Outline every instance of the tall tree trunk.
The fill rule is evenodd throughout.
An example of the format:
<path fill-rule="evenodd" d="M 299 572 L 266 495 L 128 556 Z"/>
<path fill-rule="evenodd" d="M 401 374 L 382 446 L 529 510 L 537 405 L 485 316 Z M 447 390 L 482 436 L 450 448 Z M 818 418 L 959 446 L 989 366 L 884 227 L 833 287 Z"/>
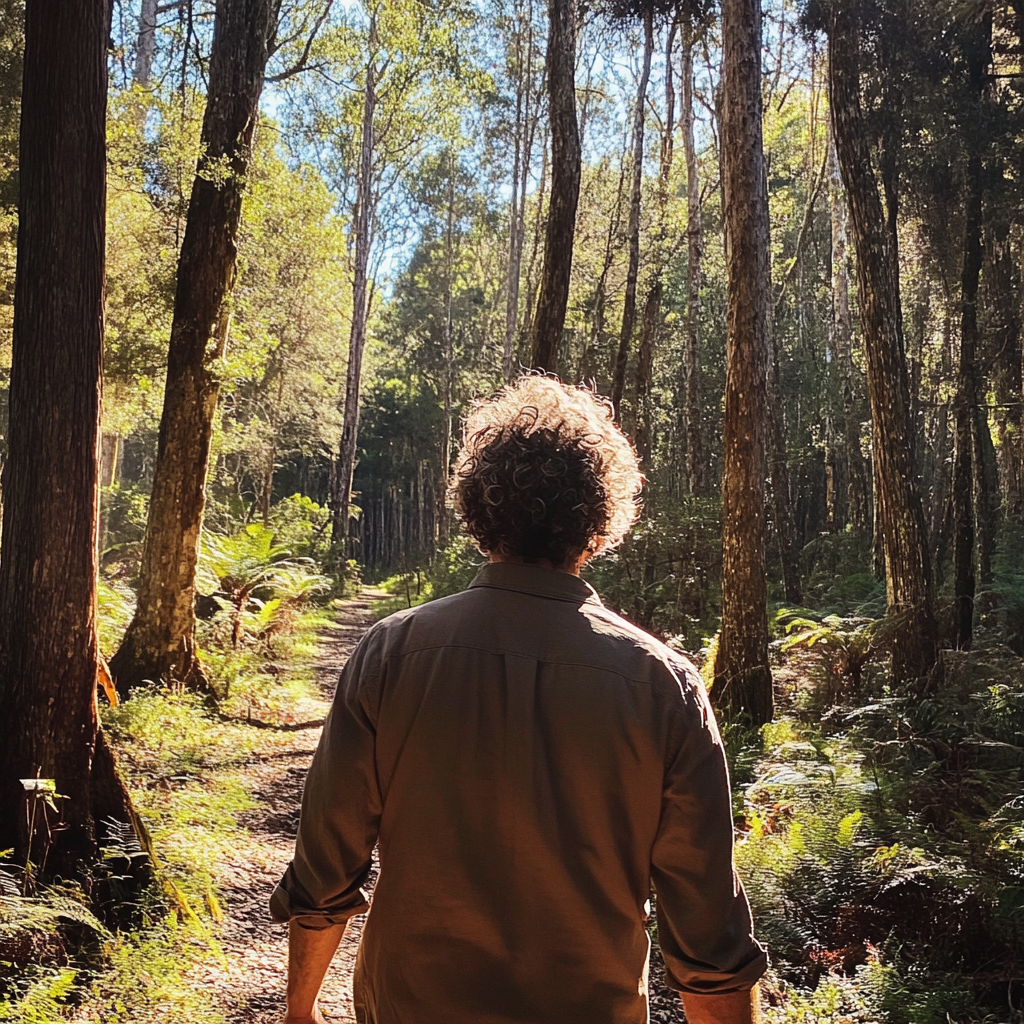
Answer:
<path fill-rule="evenodd" d="M 830 51 L 830 103 L 838 158 L 848 198 L 856 248 L 861 319 L 864 334 L 874 438 L 875 492 L 884 535 L 888 608 L 895 628 L 892 661 L 894 678 L 902 683 L 926 674 L 935 662 L 937 634 L 932 604 L 931 574 L 922 506 L 909 438 L 913 437 L 906 365 L 903 352 L 898 270 L 870 156 L 860 100 L 859 46 L 860 20 L 857 2 L 833 5 L 829 29 Z"/>
<path fill-rule="evenodd" d="M 201 133 L 202 152 L 192 188 L 179 263 L 156 465 L 144 546 L 136 612 L 110 668 L 121 694 L 147 680 L 176 680 L 203 688 L 207 685 L 195 651 L 194 588 L 212 434 L 219 387 L 219 365 L 225 350 L 229 326 L 228 302 L 235 275 L 239 221 L 276 8 L 275 0 L 218 0 L 209 70 L 208 100 Z"/>
<path fill-rule="evenodd" d="M 768 312 L 769 303 L 768 214 L 762 132 L 761 57 L 761 0 L 722 0 L 723 84 L 722 161 L 726 200 L 725 217 L 727 240 L 727 354 L 724 437 L 722 626 L 714 669 L 713 700 L 734 714 L 742 714 L 758 725 L 771 721 L 774 711 L 772 679 L 768 661 L 767 591 L 765 569 L 765 454 L 768 428 L 767 383 L 769 368 Z"/>
<path fill-rule="evenodd" d="M 19 217 L 7 462 L 5 467 L 0 590 L 0 697 L 4 711 L 0 743 L 0 848 L 13 848 L 20 864 L 31 854 L 33 865 L 67 876 L 81 863 L 98 857 L 99 821 L 108 816 L 137 823 L 97 719 L 96 551 L 105 243 L 105 126 L 109 6 L 80 0 L 53 5 L 41 0 L 28 0 L 25 12 L 25 47 L 21 114 Z M 50 851 L 42 814 L 48 813 L 51 828 L 57 817 L 40 806 L 34 837 L 29 834 L 21 779 L 54 779 L 61 800 L 62 829 L 53 831 Z"/>
<path fill-rule="evenodd" d="M 371 16 L 369 50 L 364 91 L 357 193 L 353 220 L 354 240 L 354 259 L 351 320 L 342 429 L 332 502 L 332 545 L 341 556 L 344 552 L 348 530 L 351 494 L 358 435 L 361 370 L 366 337 L 368 273 L 371 236 L 373 195 L 372 178 L 376 100 L 375 66 L 377 38 L 375 16 Z"/>
<path fill-rule="evenodd" d="M 652 439 L 650 396 L 654 349 L 660 332 L 663 285 L 659 275 L 652 283 L 646 297 L 641 322 L 641 331 L 635 380 L 636 386 L 635 445 L 642 466 L 649 471 Z"/>
<path fill-rule="evenodd" d="M 929 538 L 932 561 L 940 573 L 948 544 L 948 532 L 947 499 L 951 486 L 951 473 L 948 467 L 955 459 L 949 426 L 949 409 L 947 401 L 939 401 L 935 422 L 933 451 L 934 481 L 931 489 L 930 504 L 925 510 L 929 523 Z M 946 382 L 952 378 L 952 357 L 951 350 L 953 330 L 949 299 L 947 294 L 944 301 L 940 379 Z M 941 575 L 937 580 L 941 584 Z"/>
<path fill-rule="evenodd" d="M 523 320 L 523 337 L 532 337 L 537 295 L 537 283 L 535 277 L 535 271 L 540 244 L 545 208 L 544 203 L 547 190 L 549 161 L 548 140 L 544 139 L 542 150 L 542 162 L 540 179 L 535 198 L 535 214 L 530 258 L 528 263 L 526 277 L 526 295 Z"/>
<path fill-rule="evenodd" d="M 769 413 L 771 428 L 771 463 L 770 472 L 772 505 L 783 573 L 784 589 L 787 602 L 797 605 L 802 604 L 802 590 L 799 572 L 800 544 L 794 512 L 788 461 L 786 424 L 780 377 L 777 339 L 773 338 L 771 342 L 772 353 L 769 383 Z"/>
<path fill-rule="evenodd" d="M 442 414 L 442 430 L 439 467 L 442 486 L 439 490 L 439 498 L 437 512 L 439 547 L 443 550 L 449 543 L 449 521 L 447 505 L 447 482 L 450 474 L 452 433 L 453 320 L 454 264 L 454 233 L 455 211 L 454 206 L 455 160 L 450 150 L 448 156 L 448 186 L 445 237 L 445 318 L 442 330 L 442 380 L 441 384 Z"/>
<path fill-rule="evenodd" d="M 616 421 L 621 421 L 621 408 L 630 347 L 636 320 L 636 301 L 640 254 L 640 226 L 644 149 L 645 104 L 653 53 L 653 16 L 648 8 L 644 16 L 644 45 L 641 72 L 638 83 L 634 109 L 632 175 L 627 229 L 629 249 L 626 281 L 619 341 L 612 377 L 611 399 Z"/>
<path fill-rule="evenodd" d="M 627 138 L 621 155 L 619 176 L 614 208 L 608 218 L 601 269 L 594 287 L 593 299 L 590 309 L 590 334 L 581 364 L 582 376 L 596 376 L 598 371 L 592 363 L 591 354 L 596 354 L 593 362 L 608 365 L 604 359 L 606 338 L 605 329 L 607 303 L 608 279 L 615 257 L 615 241 L 618 236 L 621 222 L 622 204 L 625 181 Z"/>
<path fill-rule="evenodd" d="M 517 27 L 516 43 L 517 53 L 517 81 L 513 176 L 510 212 L 508 270 L 503 368 L 505 379 L 510 380 L 513 375 L 513 356 L 518 323 L 521 265 L 525 230 L 526 192 L 532 152 L 533 131 L 530 125 L 533 90 L 533 6 L 531 1 L 527 9 L 528 24 L 525 60 L 522 51 L 521 26 Z"/>
<path fill-rule="evenodd" d="M 977 537 L 977 578 L 981 591 L 977 609 L 983 616 L 995 606 L 995 596 L 992 591 L 993 569 L 1000 506 L 1000 492 L 997 462 L 988 420 L 987 391 L 977 361 L 977 347 L 981 337 L 978 322 L 978 294 L 983 261 L 982 210 L 987 155 L 981 152 L 983 141 L 973 147 L 967 166 L 967 188 L 968 236 L 966 240 L 962 298 L 964 332 L 972 332 L 975 338 L 972 379 L 975 400 L 972 406 L 972 420 L 974 506 Z M 987 10 L 974 24 L 968 37 L 970 85 L 983 104 L 987 102 L 988 84 L 987 73 L 991 63 L 992 14 Z M 968 269 L 972 279 L 968 282 Z"/>
<path fill-rule="evenodd" d="M 850 527 L 857 536 L 866 537 L 870 529 L 870 498 L 866 465 L 861 446 L 860 396 L 852 353 L 852 324 L 849 295 L 848 234 L 848 215 L 831 125 L 828 132 L 829 207 L 831 228 L 831 260 L 832 266 L 831 287 L 832 309 L 831 330 L 832 346 L 843 380 L 843 433 L 846 467 L 847 503 Z"/>
<path fill-rule="evenodd" d="M 685 384 L 686 466 L 688 487 L 691 495 L 703 497 L 708 495 L 708 476 L 703 442 L 700 352 L 700 317 L 703 253 L 702 208 L 694 129 L 693 62 L 694 28 L 688 23 L 684 37 L 682 67 L 683 94 L 682 105 L 683 131 L 687 176 L 688 211 L 687 216 L 688 269 L 687 308 L 685 331 Z"/>
<path fill-rule="evenodd" d="M 548 0 L 549 30 L 547 53 L 547 70 L 551 140 L 551 189 L 546 229 L 542 278 L 532 330 L 531 362 L 534 367 L 550 372 L 557 372 L 559 348 L 567 309 L 581 170 L 581 147 L 577 123 L 575 94 L 576 8 L 573 0 Z"/>
<path fill-rule="evenodd" d="M 997 353 L 995 369 L 996 417 L 999 463 L 998 469 L 1005 512 L 1009 517 L 1020 518 L 1024 513 L 1024 421 L 1020 403 L 1022 395 L 1022 361 L 1019 270 L 1013 259 L 1009 218 L 1001 218 L 993 226 L 991 234 L 991 271 L 988 276 L 990 302 L 996 312 L 997 326 L 994 346 Z"/>
<path fill-rule="evenodd" d="M 662 268 L 667 256 L 665 252 L 667 209 L 671 175 L 674 158 L 675 98 L 673 59 L 674 44 L 678 29 L 678 20 L 673 20 L 667 35 L 665 51 L 665 117 L 661 139 L 657 199 L 657 220 L 656 243 L 650 282 L 643 312 L 635 382 L 636 404 L 636 421 L 635 444 L 642 463 L 647 468 L 653 441 L 653 431 L 650 394 L 653 370 L 654 351 L 662 324 L 661 309 L 664 289 Z"/>
<path fill-rule="evenodd" d="M 157 0 L 141 0 L 139 24 L 136 46 L 136 56 L 133 74 L 133 83 L 143 89 L 149 88 L 152 80 L 152 72 L 156 51 Z"/>
<path fill-rule="evenodd" d="M 954 578 L 953 643 L 959 650 L 972 647 L 976 583 L 975 569 L 976 531 L 974 483 L 978 471 L 976 449 L 979 392 L 976 359 L 979 330 L 977 302 L 982 264 L 982 164 L 979 156 L 973 154 L 968 161 L 966 180 L 965 235 L 961 283 L 961 339 L 956 406 L 956 445 L 953 488 L 953 546 Z"/>

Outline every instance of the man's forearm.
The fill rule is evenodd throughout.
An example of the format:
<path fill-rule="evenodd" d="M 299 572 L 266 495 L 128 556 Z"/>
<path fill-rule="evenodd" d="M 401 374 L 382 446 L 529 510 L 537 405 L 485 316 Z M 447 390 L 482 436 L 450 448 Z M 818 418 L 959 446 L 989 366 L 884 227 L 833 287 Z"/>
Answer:
<path fill-rule="evenodd" d="M 689 993 L 681 995 L 688 1024 L 757 1024 L 760 1020 L 758 990 L 756 985 L 753 990 L 704 995 Z"/>
<path fill-rule="evenodd" d="M 305 1024 L 321 1020 L 316 1009 L 317 998 L 329 965 L 347 927 L 347 922 L 318 930 L 304 928 L 292 921 L 289 926 L 289 957 L 287 991 L 287 1009 L 286 1024 Z"/>

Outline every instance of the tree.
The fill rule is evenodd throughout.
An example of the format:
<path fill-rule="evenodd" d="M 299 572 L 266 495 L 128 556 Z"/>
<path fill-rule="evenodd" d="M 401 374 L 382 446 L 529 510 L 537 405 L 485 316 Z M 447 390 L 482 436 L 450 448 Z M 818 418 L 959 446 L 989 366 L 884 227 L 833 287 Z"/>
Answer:
<path fill-rule="evenodd" d="M 888 612 L 894 624 L 893 675 L 901 683 L 925 675 L 935 662 L 937 633 L 932 607 L 931 572 L 923 512 L 912 453 L 909 385 L 903 345 L 898 273 L 893 232 L 883 210 L 870 153 L 860 96 L 860 58 L 861 20 L 858 2 L 833 3 L 829 19 L 829 95 L 837 155 L 848 199 L 856 251 L 861 320 L 867 363 L 868 388 L 873 424 L 876 508 L 880 517 L 885 553 Z"/>
<path fill-rule="evenodd" d="M 409 220 L 404 184 L 431 137 L 449 137 L 456 133 L 459 113 L 472 80 L 456 45 L 455 32 L 470 19 L 465 0 L 452 0 L 430 5 L 404 0 L 370 0 L 354 6 L 323 40 L 316 59 L 334 75 L 356 85 L 342 93 L 325 94 L 316 81 L 303 84 L 292 100 L 292 127 L 317 139 L 317 157 L 352 216 L 351 236 L 352 310 L 345 388 L 342 398 L 343 421 L 332 485 L 332 546 L 341 552 L 348 536 L 352 481 L 358 444 L 360 394 L 368 323 L 375 289 L 373 269 L 392 242 L 405 240 Z"/>
<path fill-rule="evenodd" d="M 712 696 L 717 704 L 761 724 L 771 720 L 774 710 L 771 672 L 768 662 L 765 495 L 767 424 L 767 381 L 769 369 L 768 312 L 769 298 L 768 215 L 762 132 L 760 0 L 724 0 L 722 22 L 723 46 L 723 105 L 722 142 L 728 282 L 727 309 L 727 358 L 724 435 L 722 628 L 715 663 Z"/>
<path fill-rule="evenodd" d="M 332 501 L 332 543 L 340 552 L 347 536 L 350 499 L 356 452 L 362 360 L 366 337 L 368 275 L 374 202 L 373 158 L 374 154 L 374 120 L 377 106 L 376 63 L 378 56 L 377 14 L 374 8 L 370 13 L 368 44 L 369 52 L 363 88 L 363 105 L 353 221 L 354 251 L 352 298 L 352 313 L 346 374 L 343 421 Z"/>
<path fill-rule="evenodd" d="M 650 393 L 654 362 L 654 354 L 662 324 L 662 305 L 664 293 L 664 264 L 667 260 L 666 246 L 669 191 L 674 159 L 675 99 L 673 56 L 679 21 L 678 16 L 673 18 L 668 28 L 665 49 L 665 114 L 661 136 L 659 170 L 657 189 L 657 222 L 654 261 L 644 306 L 635 380 L 635 443 L 642 466 L 650 465 L 651 449 L 654 442 Z"/>
<path fill-rule="evenodd" d="M 833 349 L 843 384 L 844 441 L 846 464 L 847 501 L 849 522 L 853 532 L 859 536 L 867 536 L 870 527 L 869 516 L 870 497 L 861 445 L 861 425 L 858 413 L 859 398 L 852 352 L 852 326 L 849 296 L 849 274 L 847 249 L 848 219 L 846 204 L 831 128 L 828 134 L 828 193 L 831 233 L 831 336 Z"/>
<path fill-rule="evenodd" d="M 644 44 L 634 110 L 632 171 L 627 231 L 629 244 L 628 264 L 625 287 L 619 342 L 612 374 L 611 400 L 617 422 L 621 418 L 621 407 L 630 347 L 635 327 L 640 254 L 640 232 L 641 198 L 643 175 L 645 110 L 654 44 L 653 13 L 648 9 L 643 15 Z"/>
<path fill-rule="evenodd" d="M 138 34 L 136 44 L 136 56 L 133 74 L 133 83 L 143 89 L 149 88 L 152 80 L 152 70 L 156 54 L 157 0 L 142 0 L 140 10 Z"/>
<path fill-rule="evenodd" d="M 513 356 L 518 327 L 521 267 L 526 228 L 527 187 L 537 121 L 537 90 L 534 71 L 534 14 L 532 0 L 527 3 L 525 12 L 516 1 L 514 19 L 514 37 L 515 57 L 510 70 L 514 76 L 515 90 L 515 115 L 513 127 L 513 170 L 510 206 L 506 303 L 506 322 L 503 355 L 503 372 L 507 381 L 514 375 Z"/>
<path fill-rule="evenodd" d="M 207 684 L 195 650 L 194 586 L 212 434 L 219 387 L 218 367 L 226 348 L 230 319 L 228 300 L 234 279 L 241 208 L 277 4 L 272 0 L 219 0 L 216 12 L 201 152 L 191 194 L 179 263 L 155 475 L 146 530 L 136 612 L 110 668 L 121 693 L 146 680 L 173 679 L 201 687 Z"/>
<path fill-rule="evenodd" d="M 553 373 L 557 370 L 559 350 L 568 301 L 582 158 L 575 99 L 576 13 L 573 0 L 548 0 L 549 24 L 547 59 L 548 104 L 551 140 L 551 184 L 545 237 L 542 276 L 536 310 L 532 324 L 531 365 Z"/>
<path fill-rule="evenodd" d="M 701 423 L 700 320 L 700 297 L 704 246 L 702 224 L 702 205 L 694 130 L 694 87 L 693 54 L 696 32 L 694 26 L 688 23 L 685 28 L 682 49 L 682 80 L 683 84 L 682 115 L 687 178 L 687 242 L 688 278 L 685 334 L 686 340 L 684 361 L 685 378 L 686 468 L 688 488 L 692 495 L 703 497 L 707 495 L 707 472 Z"/>
<path fill-rule="evenodd" d="M 98 657 L 96 627 L 97 448 L 100 415 L 104 275 L 106 58 L 109 6 L 82 1 L 53 6 L 40 0 L 29 0 L 26 10 L 20 158 L 19 230 L 8 459 L 4 474 L 4 506 L 0 568 L 0 694 L 5 712 L 0 738 L 0 845 L 63 874 L 98 855 L 99 822 L 106 817 L 135 820 L 98 721 L 96 699 Z M 62 800 L 63 824 L 50 851 L 43 828 L 29 836 L 20 779 L 53 779 Z"/>

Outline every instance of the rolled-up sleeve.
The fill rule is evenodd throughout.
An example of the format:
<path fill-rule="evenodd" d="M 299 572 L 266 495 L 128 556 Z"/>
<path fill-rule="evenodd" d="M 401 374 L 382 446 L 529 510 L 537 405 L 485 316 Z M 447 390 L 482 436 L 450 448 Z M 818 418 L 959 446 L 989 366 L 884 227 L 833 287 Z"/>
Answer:
<path fill-rule="evenodd" d="M 305 783 L 294 858 L 274 892 L 269 907 L 276 922 L 296 921 L 304 927 L 318 929 L 341 923 L 369 908 L 362 888 L 368 877 L 380 822 L 381 802 L 375 759 L 375 728 L 380 680 L 379 629 L 368 632 L 350 656 L 342 675 Z"/>
<path fill-rule="evenodd" d="M 725 752 L 707 696 L 694 670 L 688 665 L 679 669 L 679 699 L 668 709 L 671 722 L 660 826 L 652 852 L 652 878 L 657 896 L 658 935 L 669 986 L 679 991 L 707 994 L 751 989 L 767 968 L 767 954 L 755 940 L 748 901 L 733 866 L 733 828 L 729 780 Z"/>

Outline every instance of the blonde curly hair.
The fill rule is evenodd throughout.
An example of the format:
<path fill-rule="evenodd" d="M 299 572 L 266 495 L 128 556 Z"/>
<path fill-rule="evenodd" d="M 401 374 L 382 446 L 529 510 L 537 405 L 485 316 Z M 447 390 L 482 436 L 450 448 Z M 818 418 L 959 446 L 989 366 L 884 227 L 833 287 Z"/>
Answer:
<path fill-rule="evenodd" d="M 485 553 L 565 566 L 585 552 L 595 555 L 618 545 L 636 520 L 643 478 L 632 446 L 614 422 L 611 404 L 587 388 L 565 385 L 553 378 L 532 374 L 517 379 L 489 397 L 475 402 L 465 420 L 462 448 L 457 458 L 449 494 L 464 529 Z"/>

